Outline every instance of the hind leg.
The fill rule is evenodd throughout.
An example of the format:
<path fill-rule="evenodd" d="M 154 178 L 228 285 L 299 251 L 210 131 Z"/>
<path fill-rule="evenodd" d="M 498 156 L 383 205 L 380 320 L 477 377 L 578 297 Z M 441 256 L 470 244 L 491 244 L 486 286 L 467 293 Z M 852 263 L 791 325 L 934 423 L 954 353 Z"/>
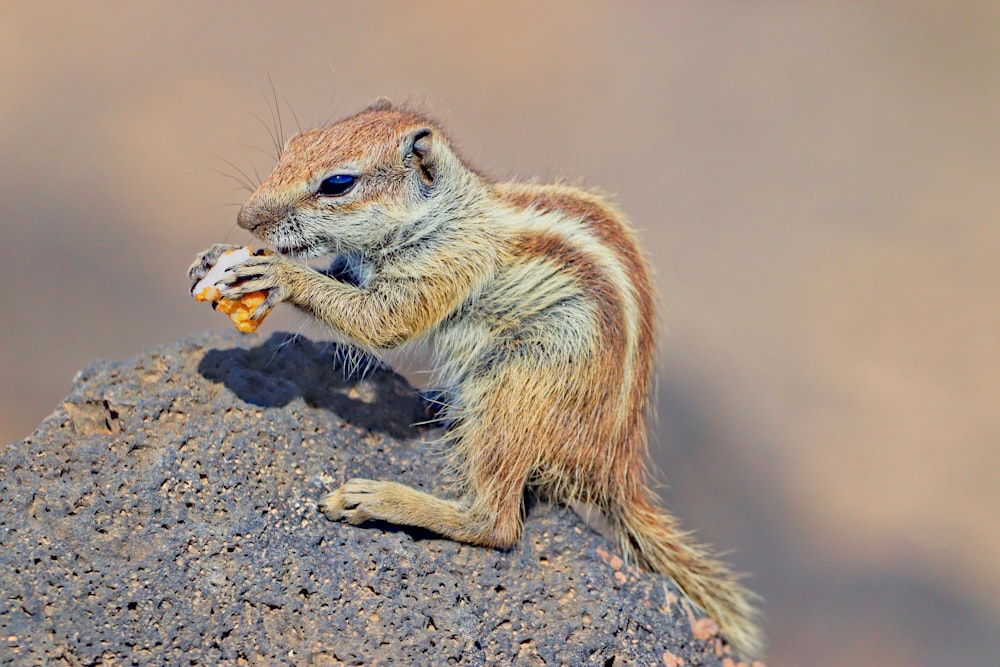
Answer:
<path fill-rule="evenodd" d="M 514 545 L 520 536 L 522 525 L 523 484 L 516 488 L 510 488 L 508 493 L 485 502 L 480 498 L 468 498 L 458 501 L 444 500 L 398 483 L 363 479 L 352 479 L 320 501 L 320 508 L 331 520 L 342 520 L 357 525 L 369 520 L 381 520 L 396 524 L 421 527 L 457 541 L 483 546 L 506 548 Z"/>
<path fill-rule="evenodd" d="M 524 379 L 515 372 L 518 368 L 508 368 L 511 382 L 498 381 L 461 389 L 462 395 L 456 402 L 462 405 L 466 418 L 459 420 L 448 434 L 456 449 L 453 453 L 465 496 L 457 500 L 445 500 L 394 482 L 354 479 L 321 500 L 321 509 L 329 518 L 357 524 L 372 519 L 424 528 L 457 541 L 496 548 L 509 548 L 517 542 L 522 532 L 524 491 L 530 473 L 538 464 L 536 457 L 530 455 L 537 446 L 531 439 L 546 432 L 528 427 L 511 429 L 510 424 L 524 424 L 526 415 L 536 414 L 537 396 L 508 391 L 509 387 L 525 385 Z"/>

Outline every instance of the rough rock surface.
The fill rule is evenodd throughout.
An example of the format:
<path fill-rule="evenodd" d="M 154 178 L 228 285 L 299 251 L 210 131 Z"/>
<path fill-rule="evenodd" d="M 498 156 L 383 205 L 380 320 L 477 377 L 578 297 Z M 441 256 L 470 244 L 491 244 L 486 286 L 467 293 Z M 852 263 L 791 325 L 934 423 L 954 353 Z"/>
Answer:
<path fill-rule="evenodd" d="M 0 449 L 0 664 L 34 665 L 161 664 L 194 665 L 488 664 L 735 665 L 711 621 L 696 617 L 671 582 L 624 566 L 611 544 L 589 530 L 569 510 L 532 506 L 520 545 L 506 552 L 457 544 L 425 532 L 380 524 L 357 527 L 328 521 L 316 508 L 317 498 L 352 476 L 392 479 L 446 494 L 431 441 L 437 432 L 410 426 L 426 417 L 420 398 L 399 376 L 379 368 L 363 379 L 346 379 L 340 350 L 279 334 L 270 337 L 206 334 L 117 362 L 97 362 L 78 374 L 67 400 L 28 438 Z"/>

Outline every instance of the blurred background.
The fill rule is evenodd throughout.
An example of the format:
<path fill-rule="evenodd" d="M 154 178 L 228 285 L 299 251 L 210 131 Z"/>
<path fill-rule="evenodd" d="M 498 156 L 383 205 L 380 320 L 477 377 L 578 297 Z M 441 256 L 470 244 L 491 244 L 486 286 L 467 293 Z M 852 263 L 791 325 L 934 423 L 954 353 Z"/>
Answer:
<path fill-rule="evenodd" d="M 119 3 L 0 3 L 0 442 L 26 437 L 69 389 L 74 373 L 95 358 L 120 358 L 228 321 L 190 300 L 185 271 L 196 252 L 214 242 L 244 242 L 234 216 L 245 194 L 221 173 L 268 172 L 273 79 L 286 138 L 299 120 L 308 127 L 356 111 L 379 95 L 411 103 L 441 119 L 470 160 L 495 177 L 563 178 L 612 191 L 636 223 L 659 278 L 662 318 L 657 457 L 667 502 L 702 538 L 724 549 L 766 599 L 769 665 L 996 665 L 1000 663 L 1000 8 L 997 2 L 823 3 L 512 3 Z M 322 333 L 284 307 L 263 328 Z"/>

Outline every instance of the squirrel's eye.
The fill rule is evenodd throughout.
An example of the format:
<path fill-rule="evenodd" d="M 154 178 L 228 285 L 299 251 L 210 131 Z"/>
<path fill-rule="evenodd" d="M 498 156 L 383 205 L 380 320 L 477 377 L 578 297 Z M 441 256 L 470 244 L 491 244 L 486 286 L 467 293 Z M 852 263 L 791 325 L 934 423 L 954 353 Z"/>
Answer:
<path fill-rule="evenodd" d="M 352 188 L 357 179 L 355 176 L 347 174 L 335 174 L 323 180 L 318 189 L 318 194 L 325 196 L 337 196 L 345 194 Z"/>

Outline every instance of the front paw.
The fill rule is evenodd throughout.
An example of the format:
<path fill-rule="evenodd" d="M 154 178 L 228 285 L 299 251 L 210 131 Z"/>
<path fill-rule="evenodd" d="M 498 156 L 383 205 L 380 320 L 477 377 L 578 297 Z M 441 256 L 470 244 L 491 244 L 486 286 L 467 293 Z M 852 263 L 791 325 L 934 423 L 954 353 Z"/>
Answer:
<path fill-rule="evenodd" d="M 222 298 L 235 301 L 254 292 L 267 292 L 267 298 L 257 307 L 252 315 L 253 319 L 261 318 L 277 304 L 289 298 L 291 291 L 291 276 L 297 266 L 274 254 L 254 256 L 230 268 L 223 280 L 216 284 L 219 289 Z"/>
<path fill-rule="evenodd" d="M 187 274 L 192 283 L 192 287 L 205 277 L 214 265 L 217 263 L 220 256 L 227 252 L 240 249 L 242 246 L 227 244 L 215 244 L 208 249 L 200 253 L 189 268 Z"/>

